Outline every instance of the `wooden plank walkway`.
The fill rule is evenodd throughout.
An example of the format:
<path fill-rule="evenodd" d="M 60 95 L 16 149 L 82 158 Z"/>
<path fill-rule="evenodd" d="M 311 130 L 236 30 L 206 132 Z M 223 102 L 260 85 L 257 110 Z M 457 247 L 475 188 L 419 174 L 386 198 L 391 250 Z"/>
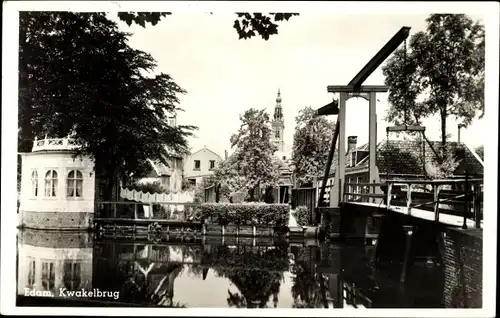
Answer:
<path fill-rule="evenodd" d="M 433 222 L 435 222 L 435 215 L 433 211 L 424 210 L 416 208 L 411 208 L 411 215 L 409 215 L 407 207 L 394 206 L 390 206 L 388 210 L 392 212 L 402 214 L 421 219 Z M 455 227 L 462 227 L 463 223 L 463 217 L 441 213 L 439 215 L 439 223 Z M 375 208 L 387 209 L 386 205 L 382 204 L 363 202 L 346 202 L 350 204 Z M 468 228 L 475 228 L 475 223 L 472 219 L 467 219 L 466 224 Z M 481 228 L 483 224 L 483 221 L 481 221 Z"/>

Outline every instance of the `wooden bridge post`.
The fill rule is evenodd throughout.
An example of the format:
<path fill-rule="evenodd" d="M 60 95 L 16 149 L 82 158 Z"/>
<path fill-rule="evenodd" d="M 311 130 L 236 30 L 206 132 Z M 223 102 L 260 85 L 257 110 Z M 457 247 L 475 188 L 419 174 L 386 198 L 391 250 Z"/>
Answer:
<path fill-rule="evenodd" d="M 389 208 L 390 208 L 390 206 L 392 195 L 392 190 L 393 184 L 391 183 L 387 183 L 387 198 L 386 207 Z"/>
<path fill-rule="evenodd" d="M 374 191 L 371 193 L 376 194 L 376 187 L 374 184 L 372 190 Z M 372 199 L 372 203 L 376 203 L 376 199 L 374 196 Z M 376 180 L 372 180 L 372 183 L 376 183 Z M 368 189 L 370 189 L 369 187 Z"/>
<path fill-rule="evenodd" d="M 433 197 L 434 205 L 435 221 L 438 222 L 439 222 L 439 194 L 440 188 L 439 190 L 439 185 L 435 184 L 432 185 L 433 189 Z"/>
<path fill-rule="evenodd" d="M 476 185 L 474 185 L 473 207 L 475 224 L 475 228 L 480 228 L 480 221 L 481 223 L 480 214 L 480 201 L 479 197 L 480 191 L 480 186 Z"/>
<path fill-rule="evenodd" d="M 468 173 L 466 170 L 465 177 L 465 188 L 464 205 L 464 209 L 463 222 L 462 229 L 467 229 L 467 216 L 469 213 L 469 190 Z"/>
<path fill-rule="evenodd" d="M 411 202 L 412 204 L 411 196 L 411 192 L 412 184 L 410 183 L 408 183 L 407 190 L 407 207 L 408 215 L 411 216 Z"/>
<path fill-rule="evenodd" d="M 376 150 L 377 144 L 377 125 L 376 102 L 376 92 L 372 91 L 373 92 L 369 92 L 369 143 L 368 141 L 369 147 L 369 155 L 368 159 L 369 163 L 368 162 L 369 170 L 369 176 L 368 180 L 375 180 L 377 176 L 376 175 L 376 157 L 377 148 Z"/>
<path fill-rule="evenodd" d="M 409 263 L 411 246 L 412 240 L 413 230 L 413 226 L 404 226 L 403 225 L 406 236 L 406 242 L 404 259 L 401 273 L 400 278 L 400 283 L 404 283 L 406 279 L 407 270 Z"/>

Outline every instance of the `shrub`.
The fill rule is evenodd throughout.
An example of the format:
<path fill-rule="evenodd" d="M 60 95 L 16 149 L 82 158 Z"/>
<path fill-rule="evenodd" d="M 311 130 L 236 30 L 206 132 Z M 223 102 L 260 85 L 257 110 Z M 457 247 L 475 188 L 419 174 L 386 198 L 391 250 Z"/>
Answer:
<path fill-rule="evenodd" d="M 276 204 L 254 203 L 243 203 L 239 204 L 223 203 L 205 203 L 201 205 L 201 210 L 203 219 L 211 218 L 215 222 L 217 222 L 222 225 L 232 224 L 247 225 L 280 226 L 288 226 L 290 208 L 288 204 Z"/>
<path fill-rule="evenodd" d="M 308 208 L 304 206 L 298 206 L 295 211 L 295 215 L 297 223 L 302 226 L 306 226 L 309 225 L 309 217 L 310 217 Z"/>

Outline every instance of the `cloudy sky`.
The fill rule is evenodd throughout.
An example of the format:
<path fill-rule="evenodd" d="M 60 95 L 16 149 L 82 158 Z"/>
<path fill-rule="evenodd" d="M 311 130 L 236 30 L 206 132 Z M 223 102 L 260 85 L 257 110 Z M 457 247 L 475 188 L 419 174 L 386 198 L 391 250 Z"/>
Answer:
<path fill-rule="evenodd" d="M 278 35 L 273 36 L 267 41 L 257 37 L 249 40 L 239 40 L 236 32 L 232 27 L 235 17 L 233 13 L 175 12 L 156 25 L 145 28 L 135 25 L 130 27 L 116 19 L 121 29 L 132 34 L 129 45 L 150 53 L 158 62 L 157 71 L 170 74 L 180 86 L 186 89 L 188 93 L 181 97 L 181 107 L 186 111 L 179 114 L 178 123 L 199 126 L 196 136 L 190 140 L 193 151 L 205 146 L 222 155 L 227 148 L 231 153 L 229 139 L 239 126 L 239 115 L 251 107 L 267 110 L 272 115 L 278 88 L 281 92 L 285 124 L 285 143 L 292 144 L 296 116 L 299 110 L 308 105 L 317 108 L 329 103 L 334 96 L 326 91 L 327 85 L 346 85 L 380 48 L 403 26 L 410 26 L 412 34 L 424 29 L 426 14 L 405 15 L 399 14 L 343 14 L 331 12 L 312 11 L 303 13 L 280 25 Z M 360 144 L 368 141 L 368 103 L 363 99 L 352 99 L 347 102 L 347 135 L 356 135 Z M 473 147 L 481 144 L 484 131 L 481 120 L 476 120 L 468 129 L 462 132 L 462 139 Z M 387 108 L 387 93 L 378 95 L 379 102 L 377 106 L 378 124 L 378 141 L 384 138 L 387 124 L 384 120 Z M 439 120 L 435 117 L 426 121 L 427 135 L 432 139 L 440 140 Z M 365 84 L 384 85 L 384 78 L 380 67 L 366 80 Z M 448 121 L 448 132 L 456 139 L 457 123 L 453 120 Z M 477 15 L 471 15 L 476 19 L 482 19 Z"/>

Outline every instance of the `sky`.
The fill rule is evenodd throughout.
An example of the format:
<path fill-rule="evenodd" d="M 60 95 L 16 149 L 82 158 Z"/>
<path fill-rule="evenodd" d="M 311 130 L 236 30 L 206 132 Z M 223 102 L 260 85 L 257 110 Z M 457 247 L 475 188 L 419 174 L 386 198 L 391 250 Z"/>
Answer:
<path fill-rule="evenodd" d="M 266 109 L 272 116 L 278 88 L 281 92 L 285 126 L 284 138 L 286 144 L 292 145 L 296 117 L 300 109 L 310 105 L 316 109 L 331 102 L 333 94 L 327 92 L 327 85 L 346 85 L 385 43 L 403 26 L 411 27 L 410 35 L 425 29 L 425 19 L 429 14 L 348 14 L 316 11 L 302 13 L 279 25 L 278 35 L 271 36 L 267 42 L 259 37 L 240 41 L 233 25 L 235 14 L 228 12 L 210 14 L 203 12 L 175 12 L 156 25 L 143 28 L 137 25 L 130 26 L 111 15 L 121 30 L 132 33 L 129 43 L 132 47 L 150 53 L 158 62 L 157 72 L 169 73 L 179 85 L 188 91 L 180 97 L 180 107 L 185 111 L 178 113 L 178 124 L 197 126 L 196 137 L 190 138 L 190 147 L 195 151 L 205 146 L 223 157 L 225 149 L 231 153 L 229 137 L 238 130 L 240 124 L 239 117 L 248 108 Z M 346 136 L 358 136 L 358 145 L 368 141 L 368 102 L 360 98 L 347 100 L 346 127 Z M 481 145 L 484 134 L 482 120 L 475 120 L 472 125 L 461 132 L 461 139 L 473 147 Z M 383 120 L 388 107 L 387 93 L 379 93 L 377 106 L 378 130 L 377 137 L 379 141 L 386 138 L 385 129 L 388 124 Z M 440 140 L 440 124 L 437 116 L 424 121 L 427 136 L 434 140 Z M 384 85 L 384 77 L 381 66 L 365 81 L 364 85 Z M 457 138 L 457 122 L 449 118 L 447 127 L 453 141 Z M 482 19 L 477 15 L 470 15 L 475 19 Z M 333 121 L 337 116 L 329 116 Z"/>

